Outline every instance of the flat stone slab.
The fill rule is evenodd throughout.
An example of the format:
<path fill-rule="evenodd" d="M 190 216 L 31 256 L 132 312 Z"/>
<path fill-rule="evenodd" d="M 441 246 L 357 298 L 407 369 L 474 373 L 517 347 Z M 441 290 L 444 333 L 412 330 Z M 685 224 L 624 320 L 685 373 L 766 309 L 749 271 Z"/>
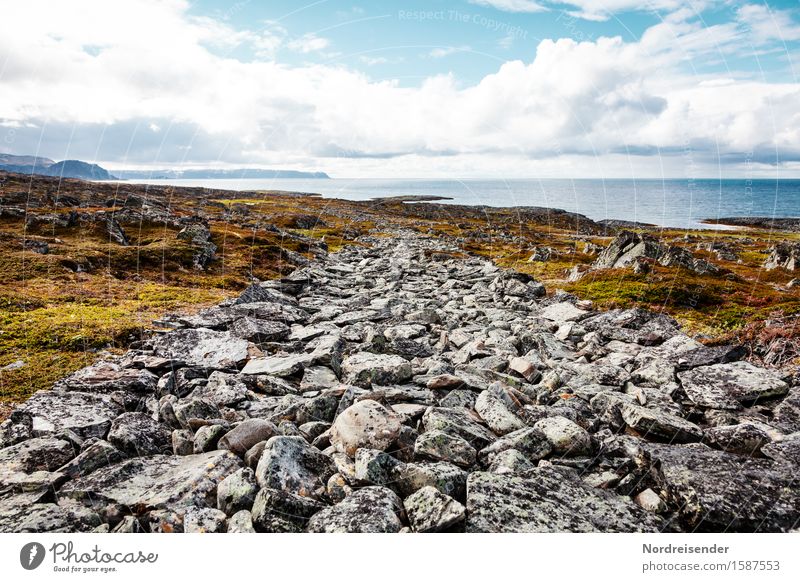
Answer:
<path fill-rule="evenodd" d="M 573 479 L 554 468 L 537 468 L 521 475 L 496 474 L 481 472 L 472 473 L 467 480 L 467 519 L 466 532 L 471 533 L 505 532 L 510 533 L 530 532 L 546 533 L 569 532 L 659 532 L 666 526 L 661 519 L 635 505 L 629 498 L 586 486 L 577 477 Z"/>
<path fill-rule="evenodd" d="M 562 323 L 579 320 L 590 314 L 586 311 L 578 308 L 570 302 L 562 302 L 550 305 L 541 310 L 539 315 L 545 319 L 558 323 Z"/>
<path fill-rule="evenodd" d="M 110 503 L 117 503 L 127 507 L 137 514 L 153 509 L 173 509 L 187 506 L 214 507 L 216 502 L 216 491 L 218 483 L 243 466 L 242 461 L 232 453 L 218 450 L 202 454 L 183 456 L 169 456 L 159 455 L 133 459 L 95 471 L 89 475 L 67 483 L 58 491 L 59 498 L 69 498 L 81 501 L 87 505 L 102 507 Z"/>
<path fill-rule="evenodd" d="M 741 408 L 743 404 L 752 404 L 758 400 L 785 395 L 789 390 L 789 385 L 781 379 L 772 371 L 757 367 L 747 362 L 738 362 L 699 367 L 678 374 L 684 390 L 693 403 L 702 407 L 733 410 Z"/>
<path fill-rule="evenodd" d="M 153 347 L 156 353 L 163 357 L 182 362 L 188 366 L 215 369 L 225 369 L 236 368 L 248 358 L 248 349 L 249 343 L 245 340 L 235 337 L 229 332 L 222 332 L 204 328 L 181 329 L 168 332 L 154 340 Z"/>
<path fill-rule="evenodd" d="M 645 447 L 653 462 L 658 464 L 657 479 L 668 495 L 670 507 L 676 511 L 682 527 L 690 531 L 706 531 L 710 532 L 729 531 L 769 532 L 787 531 L 797 527 L 800 519 L 800 489 L 797 485 L 796 467 L 767 459 L 752 458 L 713 449 L 701 444 L 679 445 L 661 445 L 649 444 Z"/>
<path fill-rule="evenodd" d="M 70 430 L 84 438 L 96 437 L 104 438 L 108 431 L 113 420 L 124 411 L 122 406 L 109 395 L 83 392 L 48 391 L 36 392 L 30 399 L 18 407 L 12 414 L 12 422 L 29 416 L 32 420 L 33 434 L 37 436 L 47 436 Z"/>

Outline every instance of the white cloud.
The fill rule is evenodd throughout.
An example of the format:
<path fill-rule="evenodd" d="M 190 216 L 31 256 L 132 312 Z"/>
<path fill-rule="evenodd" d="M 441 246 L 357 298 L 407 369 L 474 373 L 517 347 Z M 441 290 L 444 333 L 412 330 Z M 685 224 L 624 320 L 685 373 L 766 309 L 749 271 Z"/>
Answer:
<path fill-rule="evenodd" d="M 319 37 L 312 33 L 308 33 L 298 38 L 292 40 L 287 44 L 288 48 L 294 51 L 306 54 L 314 52 L 322 51 L 330 45 L 330 41 L 325 38 Z"/>
<path fill-rule="evenodd" d="M 72 155 L 98 151 L 112 167 L 122 160 L 158 166 L 174 160 L 200 164 L 211 162 L 321 168 L 338 174 L 505 173 L 512 175 L 550 171 L 578 175 L 590 167 L 620 167 L 628 155 L 638 155 L 636 167 L 679 167 L 687 151 L 704 163 L 713 164 L 716 155 L 768 160 L 777 153 L 790 162 L 800 160 L 800 86 L 796 83 L 765 83 L 724 75 L 688 75 L 680 65 L 687 59 L 724 58 L 744 33 L 735 22 L 708 28 L 680 20 L 654 25 L 637 43 L 611 37 L 580 43 L 567 39 L 541 41 L 532 60 L 506 62 L 474 85 L 464 87 L 451 75 L 432 76 L 416 87 L 376 80 L 342 66 L 307 65 L 292 68 L 269 59 L 244 62 L 226 55 L 226 38 L 251 43 L 260 36 L 189 16 L 187 2 L 76 0 L 68 4 L 28 0 L 0 20 L 0 126 L 17 127 L 17 147 L 37 143 L 41 134 L 52 158 L 69 147 Z M 140 131 L 155 126 L 161 131 Z"/>
<path fill-rule="evenodd" d="M 472 4 L 493 7 L 499 10 L 510 12 L 531 13 L 541 12 L 548 10 L 541 3 L 531 0 L 468 0 Z"/>
<path fill-rule="evenodd" d="M 753 40 L 758 43 L 773 41 L 779 42 L 800 40 L 800 23 L 794 21 L 790 12 L 785 10 L 771 10 L 767 5 L 755 4 L 749 4 L 738 9 L 737 14 L 739 20 L 752 34 Z"/>
<path fill-rule="evenodd" d="M 471 51 L 471 47 L 467 45 L 461 45 L 463 46 L 458 46 L 438 47 L 433 49 L 429 52 L 429 56 L 435 58 L 442 58 L 454 54 Z"/>

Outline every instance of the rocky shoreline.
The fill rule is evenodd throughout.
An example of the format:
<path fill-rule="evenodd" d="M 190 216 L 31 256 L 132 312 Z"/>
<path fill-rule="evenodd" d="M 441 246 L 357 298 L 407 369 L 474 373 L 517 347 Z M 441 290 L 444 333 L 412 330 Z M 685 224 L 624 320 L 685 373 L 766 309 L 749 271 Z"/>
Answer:
<path fill-rule="evenodd" d="M 683 333 L 671 317 L 640 309 L 601 311 L 567 293 L 548 294 L 537 280 L 478 258 L 454 258 L 455 246 L 414 232 L 399 230 L 321 257 L 281 279 L 252 285 L 240 297 L 191 316 L 166 316 L 159 325 L 174 328 L 138 343 L 123 356 L 82 369 L 18 406 L 0 428 L 0 531 L 229 532 L 526 532 L 793 531 L 800 521 L 800 386 L 796 377 L 748 364 L 738 346 L 706 347 Z"/>

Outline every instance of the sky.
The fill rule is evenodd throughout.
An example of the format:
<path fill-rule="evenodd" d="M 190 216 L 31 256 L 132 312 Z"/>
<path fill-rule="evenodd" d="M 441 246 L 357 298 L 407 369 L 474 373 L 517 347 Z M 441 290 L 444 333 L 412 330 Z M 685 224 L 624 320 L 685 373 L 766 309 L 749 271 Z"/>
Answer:
<path fill-rule="evenodd" d="M 472 178 L 633 178 L 800 177 L 800 2 L 796 0 L 458 0 L 396 1 L 108 0 L 0 0 L 0 152 L 92 161 L 111 169 L 152 169 L 190 167 L 248 167 L 324 171 L 335 177 Z"/>

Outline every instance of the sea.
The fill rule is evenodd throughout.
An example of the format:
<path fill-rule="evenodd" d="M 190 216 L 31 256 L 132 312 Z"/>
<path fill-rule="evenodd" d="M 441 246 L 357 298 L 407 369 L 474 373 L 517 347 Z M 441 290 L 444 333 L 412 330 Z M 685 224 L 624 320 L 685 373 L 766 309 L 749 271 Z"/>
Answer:
<path fill-rule="evenodd" d="M 499 207 L 534 206 L 561 209 L 582 214 L 594 220 L 612 219 L 682 228 L 712 228 L 704 220 L 728 217 L 754 216 L 773 217 L 800 217 L 800 179 L 680 179 L 658 180 L 536 179 L 499 180 L 413 179 L 335 179 L 212 179 L 132 180 L 128 182 L 165 185 L 203 187 L 242 191 L 265 190 L 283 190 L 318 194 L 325 198 L 364 200 L 393 196 L 437 196 L 451 198 L 440 202 L 445 204 L 480 205 Z"/>

